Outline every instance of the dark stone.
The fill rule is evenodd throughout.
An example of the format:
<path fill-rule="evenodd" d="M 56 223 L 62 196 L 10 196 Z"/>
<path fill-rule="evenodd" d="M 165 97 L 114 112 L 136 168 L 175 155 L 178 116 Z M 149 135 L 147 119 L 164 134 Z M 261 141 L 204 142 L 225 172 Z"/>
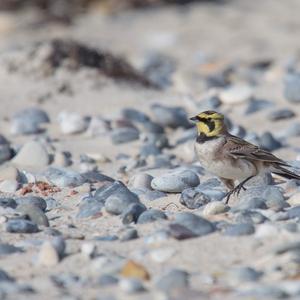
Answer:
<path fill-rule="evenodd" d="M 211 200 L 208 196 L 194 188 L 189 188 L 182 191 L 180 199 L 180 203 L 190 209 L 196 209 L 210 202 Z"/>
<path fill-rule="evenodd" d="M 144 211 L 139 217 L 137 223 L 140 224 L 148 223 L 153 222 L 158 220 L 167 219 L 167 217 L 165 213 L 159 210 L 155 209 L 151 209 Z"/>
<path fill-rule="evenodd" d="M 128 127 L 125 127 L 121 128 L 117 128 L 112 131 L 111 136 L 112 141 L 114 144 L 118 144 L 127 143 L 139 139 L 139 132 L 136 128 Z"/>
<path fill-rule="evenodd" d="M 11 198 L 7 198 L 3 197 L 4 198 L 0 198 L 0 206 L 4 208 L 10 207 L 11 208 L 15 209 L 17 206 L 17 204 L 15 200 Z"/>
<path fill-rule="evenodd" d="M 197 235 L 186 227 L 182 225 L 174 223 L 172 224 L 170 224 L 169 227 L 168 231 L 170 235 L 171 236 L 176 239 L 178 240 L 182 240 L 192 238 L 197 237 Z"/>
<path fill-rule="evenodd" d="M 38 232 L 38 226 L 34 223 L 30 221 L 21 219 L 10 219 L 6 224 L 6 231 L 12 233 L 34 233 Z"/>
<path fill-rule="evenodd" d="M 42 210 L 43 211 L 45 211 L 47 207 L 47 203 L 46 202 L 43 198 L 36 196 L 27 196 L 25 197 L 20 197 L 15 199 L 15 203 L 16 201 L 17 205 L 21 205 L 28 204 L 36 206 Z"/>
<path fill-rule="evenodd" d="M 121 217 L 122 217 L 122 223 L 125 224 L 136 223 L 139 217 L 147 208 L 143 204 L 139 203 L 132 203 L 126 208 Z"/>

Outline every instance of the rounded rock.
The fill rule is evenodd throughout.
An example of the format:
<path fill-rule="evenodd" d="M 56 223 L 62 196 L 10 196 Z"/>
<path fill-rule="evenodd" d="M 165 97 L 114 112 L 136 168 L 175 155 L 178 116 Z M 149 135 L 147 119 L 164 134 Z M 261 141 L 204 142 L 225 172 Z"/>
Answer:
<path fill-rule="evenodd" d="M 21 219 L 10 219 L 6 224 L 6 231 L 12 233 L 34 233 L 38 232 L 38 228 L 36 224 L 30 221 Z"/>
<path fill-rule="evenodd" d="M 167 219 L 167 217 L 165 213 L 159 210 L 155 209 L 151 209 L 144 211 L 139 217 L 137 223 L 139 224 L 143 224 L 153 222 L 155 221 Z"/>
<path fill-rule="evenodd" d="M 205 205 L 203 212 L 202 212 L 204 216 L 214 215 L 219 214 L 225 213 L 229 208 L 223 203 L 218 201 L 214 201 Z"/>
<path fill-rule="evenodd" d="M 178 171 L 162 175 L 154 178 L 151 183 L 151 187 L 156 190 L 163 191 L 161 192 L 179 193 L 183 191 L 185 189 L 197 186 L 200 182 L 199 178 L 195 172 L 188 170 L 184 170 L 182 171 Z"/>

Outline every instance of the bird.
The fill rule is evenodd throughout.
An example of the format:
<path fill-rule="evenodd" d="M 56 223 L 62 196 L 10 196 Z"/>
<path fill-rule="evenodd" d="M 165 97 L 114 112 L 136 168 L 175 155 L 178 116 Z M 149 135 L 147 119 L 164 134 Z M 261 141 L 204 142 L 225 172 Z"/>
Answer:
<path fill-rule="evenodd" d="M 189 119 L 195 123 L 197 128 L 197 137 L 195 143 L 195 151 L 198 159 L 202 166 L 208 171 L 219 178 L 229 190 L 226 196 L 226 205 L 229 201 L 231 195 L 235 194 L 238 196 L 241 190 L 247 190 L 244 186 L 249 180 L 256 176 L 267 173 L 272 173 L 280 176 L 286 179 L 293 179 L 300 180 L 299 175 L 287 169 L 287 167 L 291 167 L 288 163 L 256 145 L 252 144 L 241 138 L 230 134 L 226 125 L 224 115 L 215 111 L 207 110 Z M 236 181 L 240 182 L 235 186 Z"/>

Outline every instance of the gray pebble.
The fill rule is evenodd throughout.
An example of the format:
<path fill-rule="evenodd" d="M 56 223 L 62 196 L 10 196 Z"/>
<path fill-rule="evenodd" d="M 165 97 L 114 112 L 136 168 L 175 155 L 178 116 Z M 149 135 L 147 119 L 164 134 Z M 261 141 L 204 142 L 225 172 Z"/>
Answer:
<path fill-rule="evenodd" d="M 277 286 L 256 286 L 253 288 L 251 288 L 247 290 L 241 291 L 238 293 L 238 297 L 260 299 L 285 299 L 289 297 L 289 295 Z"/>
<path fill-rule="evenodd" d="M 282 144 L 277 140 L 276 139 L 270 132 L 265 132 L 259 139 L 259 143 L 260 147 L 264 149 L 269 151 L 273 151 L 278 149 L 282 147 Z"/>
<path fill-rule="evenodd" d="M 254 113 L 271 107 L 274 106 L 274 103 L 270 101 L 262 99 L 250 99 L 247 107 L 245 111 L 245 115 L 249 115 Z"/>
<path fill-rule="evenodd" d="M 127 208 L 130 204 L 139 202 L 139 199 L 136 194 L 133 193 L 126 188 L 121 191 L 119 191 L 115 192 L 106 199 L 105 204 L 105 208 L 107 212 L 118 215 L 123 213 Z"/>
<path fill-rule="evenodd" d="M 38 227 L 36 224 L 31 221 L 20 219 L 10 219 L 6 224 L 6 231 L 12 233 L 33 233 L 38 232 Z"/>
<path fill-rule="evenodd" d="M 74 171 L 68 169 L 62 168 L 57 168 L 51 167 L 46 170 L 44 175 L 46 176 L 47 180 L 56 186 L 61 187 L 76 187 L 81 185 L 85 182 L 85 178 L 80 174 Z"/>
<path fill-rule="evenodd" d="M 3 281 L 7 281 L 14 282 L 15 281 L 12 277 L 8 275 L 8 273 L 1 269 L 0 270 L 0 283 L 5 282 Z"/>
<path fill-rule="evenodd" d="M 300 206 L 296 206 L 291 208 L 286 212 L 288 213 L 288 217 L 291 219 L 296 218 L 300 218 Z"/>
<path fill-rule="evenodd" d="M 11 159 L 13 155 L 13 151 L 9 143 L 4 136 L 0 135 L 0 161 L 1 165 L 2 163 Z"/>
<path fill-rule="evenodd" d="M 155 121 L 160 125 L 164 127 L 168 127 L 175 128 L 181 127 L 188 128 L 192 127 L 192 125 L 188 120 L 186 111 L 181 107 L 171 107 L 165 106 L 158 104 L 154 104 L 150 107 L 153 113 Z"/>
<path fill-rule="evenodd" d="M 177 193 L 181 192 L 185 189 L 197 186 L 200 182 L 198 177 L 197 174 L 192 171 L 188 170 L 185 170 L 181 171 L 177 171 L 165 174 L 162 175 L 154 178 L 151 183 L 152 188 L 163 192 L 168 192 Z"/>
<path fill-rule="evenodd" d="M 22 248 L 18 247 L 16 247 L 10 244 L 0 243 L 0 256 L 9 255 L 15 253 L 19 253 L 23 252 Z"/>
<path fill-rule="evenodd" d="M 150 119 L 146 114 L 140 111 L 133 108 L 126 108 L 122 110 L 122 115 L 127 119 L 134 122 L 143 123 L 148 122 Z"/>
<path fill-rule="evenodd" d="M 272 121 L 276 121 L 285 119 L 289 119 L 295 116 L 295 114 L 292 110 L 284 108 L 284 109 L 277 110 L 272 112 L 268 115 L 268 119 Z"/>
<path fill-rule="evenodd" d="M 170 291 L 174 289 L 180 289 L 188 287 L 189 283 L 189 274 L 186 272 L 178 269 L 174 269 L 156 279 L 156 287 L 161 290 L 164 291 Z"/>
<path fill-rule="evenodd" d="M 43 198 L 36 196 L 26 196 L 24 197 L 20 197 L 15 199 L 15 201 L 17 204 L 18 205 L 28 204 L 36 206 L 42 210 L 45 211 L 47 207 L 47 203 L 46 202 Z"/>
<path fill-rule="evenodd" d="M 136 223 L 139 217 L 147 208 L 141 203 L 132 203 L 124 210 L 121 217 L 122 217 L 122 223 L 125 224 Z"/>
<path fill-rule="evenodd" d="M 235 222 L 240 223 L 260 224 L 268 220 L 265 216 L 258 212 L 249 210 L 245 210 L 235 214 L 235 219 L 234 217 Z"/>
<path fill-rule="evenodd" d="M 119 281 L 120 280 L 116 277 L 112 275 L 108 274 L 104 274 L 102 275 L 98 278 L 97 283 L 101 286 L 108 286 L 117 284 Z"/>
<path fill-rule="evenodd" d="M 84 181 L 90 183 L 108 182 L 112 182 L 116 181 L 112 178 L 106 175 L 105 175 L 100 172 L 96 170 L 92 170 L 94 171 L 88 171 L 84 173 L 81 174 L 81 175 L 84 179 Z"/>
<path fill-rule="evenodd" d="M 134 293 L 141 292 L 145 291 L 142 281 L 136 278 L 124 278 L 119 281 L 119 285 L 121 289 L 122 290 L 127 293 Z"/>
<path fill-rule="evenodd" d="M 250 235 L 254 233 L 255 231 L 255 229 L 253 225 L 248 223 L 239 223 L 241 224 L 236 224 L 228 226 L 225 231 L 224 234 L 224 235 L 231 236 L 235 236 Z"/>
<path fill-rule="evenodd" d="M 49 123 L 50 121 L 48 116 L 46 112 L 36 107 L 31 107 L 33 108 L 27 108 L 20 111 L 15 114 L 12 119 L 11 124 L 11 130 L 12 134 L 33 134 L 40 133 L 42 130 L 41 125 L 45 123 Z"/>
<path fill-rule="evenodd" d="M 132 228 L 125 228 L 121 233 L 119 236 L 119 240 L 124 242 L 125 241 L 134 240 L 132 239 L 137 239 L 138 237 L 138 233 L 136 229 Z"/>
<path fill-rule="evenodd" d="M 246 197 L 246 198 L 243 199 L 243 198 L 236 204 L 238 205 L 233 206 L 231 210 L 233 212 L 246 210 L 257 209 L 266 209 L 267 207 L 265 201 L 265 199 L 256 197 L 254 198 L 250 198 Z"/>
<path fill-rule="evenodd" d="M 100 201 L 99 200 L 98 198 L 94 197 L 84 197 L 81 202 L 79 208 L 79 210 L 76 216 L 78 218 L 87 218 L 96 216 L 100 214 L 103 207 L 104 207 L 104 203 Z"/>
<path fill-rule="evenodd" d="M 43 167 L 47 166 L 50 162 L 50 158 L 47 150 L 43 144 L 37 141 L 30 141 L 26 143 L 25 143 L 15 157 L 14 157 L 12 161 L 16 164 L 22 166 L 39 167 Z"/>
<path fill-rule="evenodd" d="M 51 243 L 56 250 L 58 254 L 60 259 L 64 257 L 65 253 L 66 245 L 64 238 L 60 235 L 59 236 L 55 236 L 51 241 Z"/>
<path fill-rule="evenodd" d="M 29 218 L 35 224 L 44 226 L 49 227 L 49 222 L 47 217 L 43 211 L 42 209 L 35 205 L 31 204 L 24 204 L 26 203 L 18 205 L 18 206 L 16 210 Z"/>
<path fill-rule="evenodd" d="M 211 200 L 208 196 L 200 191 L 197 190 L 197 188 L 187 188 L 189 189 L 185 189 L 181 194 L 180 199 L 180 203 L 190 209 L 196 209 L 210 202 Z"/>
<path fill-rule="evenodd" d="M 263 273 L 254 269 L 250 267 L 238 267 L 231 269 L 229 272 L 230 277 L 235 281 L 240 283 L 248 281 L 258 281 L 261 277 L 263 274 Z"/>
<path fill-rule="evenodd" d="M 51 210 L 58 207 L 59 205 L 57 201 L 53 198 L 51 197 L 49 197 L 45 199 L 47 206 L 46 210 L 47 208 L 47 210 Z"/>
<path fill-rule="evenodd" d="M 137 223 L 139 224 L 143 224 L 153 222 L 158 220 L 167 219 L 167 217 L 165 213 L 159 210 L 155 209 L 151 209 L 144 211 L 139 217 Z"/>
<path fill-rule="evenodd" d="M 17 207 L 17 204 L 15 200 L 11 198 L 10 198 L 2 197 L 4 198 L 0 198 L 0 207 L 6 208 L 8 207 L 13 208 L 13 209 Z"/>
<path fill-rule="evenodd" d="M 286 75 L 284 79 L 284 97 L 290 102 L 295 103 L 299 103 L 300 101 L 300 74 L 296 73 L 290 73 Z"/>
<path fill-rule="evenodd" d="M 183 212 L 181 213 L 177 213 L 175 216 L 174 224 L 179 224 L 185 227 L 195 234 L 195 235 L 200 236 L 205 235 L 211 233 L 215 231 L 215 227 L 212 223 L 205 219 L 201 217 L 191 213 L 187 212 Z"/>
<path fill-rule="evenodd" d="M 170 236 L 178 240 L 182 240 L 192 238 L 199 236 L 198 235 L 186 227 L 182 225 L 174 223 L 170 224 L 169 225 L 168 232 Z"/>
<path fill-rule="evenodd" d="M 112 141 L 114 144 L 118 144 L 127 143 L 139 139 L 139 131 L 135 128 L 129 127 L 126 127 L 122 128 L 117 128 L 112 131 L 111 136 Z"/>
<path fill-rule="evenodd" d="M 147 191 L 143 194 L 141 196 L 142 199 L 146 201 L 151 201 L 161 198 L 166 197 L 167 195 L 166 193 L 159 191 L 147 190 L 149 191 Z"/>

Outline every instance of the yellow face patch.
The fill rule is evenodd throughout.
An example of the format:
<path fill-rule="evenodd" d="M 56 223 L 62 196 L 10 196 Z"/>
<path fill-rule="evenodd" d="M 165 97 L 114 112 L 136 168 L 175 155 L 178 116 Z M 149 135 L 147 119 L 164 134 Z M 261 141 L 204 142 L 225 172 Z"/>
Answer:
<path fill-rule="evenodd" d="M 195 121 L 197 127 L 198 133 L 202 133 L 209 137 L 217 136 L 218 135 L 225 131 L 224 117 L 223 115 L 214 111 L 205 111 L 192 118 L 191 120 Z"/>

